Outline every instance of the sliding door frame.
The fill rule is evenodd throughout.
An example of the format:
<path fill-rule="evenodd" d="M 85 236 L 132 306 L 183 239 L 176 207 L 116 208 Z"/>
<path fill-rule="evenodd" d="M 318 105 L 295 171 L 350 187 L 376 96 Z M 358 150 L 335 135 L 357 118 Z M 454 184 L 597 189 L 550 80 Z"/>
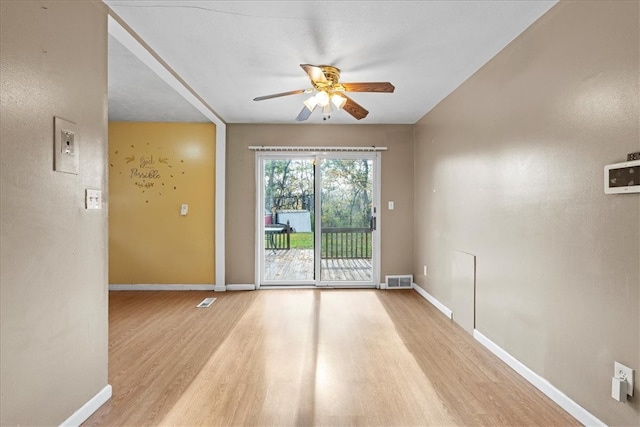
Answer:
<path fill-rule="evenodd" d="M 314 187 L 316 218 L 314 226 L 314 237 L 315 241 L 314 250 L 314 279 L 294 285 L 284 282 L 265 285 L 269 289 L 285 288 L 289 289 L 322 287 L 329 288 L 378 288 L 380 275 L 381 217 L 380 201 L 381 197 L 381 150 L 370 151 L 358 150 L 351 152 L 346 149 L 336 153 L 318 152 L 310 152 L 306 150 L 296 151 L 288 149 L 281 151 L 257 151 L 255 155 L 255 183 L 256 187 L 255 220 L 255 288 L 260 289 L 264 284 L 264 253 L 265 249 L 264 234 L 264 159 L 313 159 L 316 164 Z M 372 232 L 372 282 L 337 282 L 321 281 L 320 272 L 320 229 L 321 225 L 320 198 L 320 187 L 319 166 L 318 162 L 324 159 L 338 159 L 336 158 L 355 159 L 371 159 L 374 167 L 373 178 L 372 204 L 375 212 L 377 226 Z"/>
<path fill-rule="evenodd" d="M 304 288 L 315 287 L 317 283 L 317 279 L 314 274 L 313 280 L 298 280 L 299 284 L 294 285 L 288 284 L 284 280 L 280 283 L 268 284 L 264 284 L 264 259 L 265 249 L 264 226 L 264 215 L 265 209 L 264 205 L 265 195 L 264 186 L 265 160 L 271 159 L 278 160 L 290 159 L 307 160 L 312 160 L 316 158 L 316 154 L 301 152 L 256 152 L 256 205 L 255 226 L 256 230 L 255 243 L 255 274 L 256 290 L 264 285 L 272 289 L 280 287 L 287 288 Z M 314 180 L 314 192 L 315 190 L 315 178 Z M 315 260 L 314 262 L 314 272 L 315 270 Z"/>
<path fill-rule="evenodd" d="M 330 153 L 317 154 L 316 188 L 316 219 L 316 232 L 315 236 L 317 249 L 316 270 L 316 286 L 326 288 L 376 288 L 380 286 L 378 281 L 380 268 L 380 233 L 379 229 L 380 199 L 380 153 L 376 152 L 334 152 Z M 351 281 L 338 281 L 322 280 L 321 261 L 321 255 L 322 248 L 321 243 L 322 235 L 321 231 L 322 225 L 322 200 L 323 178 L 321 169 L 322 163 L 326 160 L 336 160 L 334 159 L 357 160 L 364 159 L 371 160 L 373 169 L 372 194 L 372 210 L 371 214 L 375 218 L 376 228 L 371 232 L 372 244 L 372 248 L 371 261 L 372 265 L 371 276 L 371 282 Z"/>

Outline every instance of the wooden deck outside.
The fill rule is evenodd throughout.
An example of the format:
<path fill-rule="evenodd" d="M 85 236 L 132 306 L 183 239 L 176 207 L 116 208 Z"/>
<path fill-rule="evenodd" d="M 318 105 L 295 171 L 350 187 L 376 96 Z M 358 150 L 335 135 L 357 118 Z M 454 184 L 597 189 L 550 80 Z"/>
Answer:
<path fill-rule="evenodd" d="M 265 253 L 265 278 L 268 280 L 279 281 L 314 280 L 314 254 L 312 249 L 293 249 L 284 251 L 273 251 L 267 250 Z M 370 259 L 322 259 L 321 264 L 321 280 L 334 281 L 371 281 L 372 277 L 372 268 Z"/>

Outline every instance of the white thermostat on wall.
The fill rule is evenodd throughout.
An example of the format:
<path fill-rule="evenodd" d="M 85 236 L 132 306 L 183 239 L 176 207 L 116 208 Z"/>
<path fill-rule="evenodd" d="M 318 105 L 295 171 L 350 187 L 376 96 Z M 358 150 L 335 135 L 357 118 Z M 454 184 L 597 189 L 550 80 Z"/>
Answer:
<path fill-rule="evenodd" d="M 636 160 L 608 165 L 604 166 L 604 193 L 610 194 L 640 193 L 640 160 Z"/>

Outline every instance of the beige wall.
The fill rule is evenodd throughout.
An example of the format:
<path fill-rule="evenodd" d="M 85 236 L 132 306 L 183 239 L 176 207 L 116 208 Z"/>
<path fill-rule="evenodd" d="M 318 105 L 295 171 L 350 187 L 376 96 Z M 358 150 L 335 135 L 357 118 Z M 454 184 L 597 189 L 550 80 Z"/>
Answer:
<path fill-rule="evenodd" d="M 59 425 L 107 385 L 107 199 L 106 187 L 107 83 L 107 18 L 105 6 L 101 2 L 1 1 L 0 6 L 1 95 L 0 180 L 0 286 L 1 300 L 0 329 L 1 425 Z M 53 116 L 59 116 L 77 123 L 80 161 L 78 175 L 53 172 Z M 84 208 L 85 188 L 103 189 L 104 210 L 87 212 Z"/>
<path fill-rule="evenodd" d="M 410 274 L 412 267 L 412 247 L 413 235 L 411 227 L 411 220 L 413 213 L 413 174 L 412 155 L 413 127 L 406 125 L 227 125 L 226 202 L 226 284 L 254 284 L 255 240 L 255 152 L 248 150 L 249 146 L 259 145 L 272 146 L 386 146 L 389 150 L 382 153 L 381 178 L 381 203 L 383 208 L 379 216 L 381 235 L 381 282 L 386 274 Z M 386 207 L 389 200 L 395 201 L 395 209 L 391 212 Z"/>
<path fill-rule="evenodd" d="M 109 122 L 109 182 L 110 200 L 109 223 L 109 283 L 118 284 L 214 284 L 214 254 L 215 144 L 216 126 L 210 123 L 181 123 Z M 181 215 L 181 204 L 188 204 L 187 216 Z"/>
<path fill-rule="evenodd" d="M 451 308 L 451 255 L 453 249 L 476 255 L 476 329 L 546 379 L 601 420 L 611 425 L 637 425 L 640 415 L 637 384 L 633 401 L 621 405 L 610 397 L 614 360 L 640 370 L 640 194 L 613 196 L 603 193 L 603 165 L 626 160 L 626 154 L 640 149 L 639 120 L 639 2 L 561 2 L 416 124 L 414 202 L 415 245 L 413 270 L 419 285 Z M 429 265 L 429 277 L 422 276 L 422 265 Z"/>

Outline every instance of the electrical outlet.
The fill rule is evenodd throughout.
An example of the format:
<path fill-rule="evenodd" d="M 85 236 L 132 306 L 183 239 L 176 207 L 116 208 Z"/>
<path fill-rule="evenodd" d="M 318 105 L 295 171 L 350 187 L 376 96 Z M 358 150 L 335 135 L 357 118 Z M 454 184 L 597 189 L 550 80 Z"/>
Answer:
<path fill-rule="evenodd" d="M 423 275 L 426 276 L 427 276 L 427 267 L 425 264 L 423 267 Z"/>
<path fill-rule="evenodd" d="M 633 396 L 634 381 L 633 376 L 634 370 L 618 362 L 614 362 L 614 377 L 626 381 L 628 385 L 627 388 L 627 393 L 629 396 Z"/>

